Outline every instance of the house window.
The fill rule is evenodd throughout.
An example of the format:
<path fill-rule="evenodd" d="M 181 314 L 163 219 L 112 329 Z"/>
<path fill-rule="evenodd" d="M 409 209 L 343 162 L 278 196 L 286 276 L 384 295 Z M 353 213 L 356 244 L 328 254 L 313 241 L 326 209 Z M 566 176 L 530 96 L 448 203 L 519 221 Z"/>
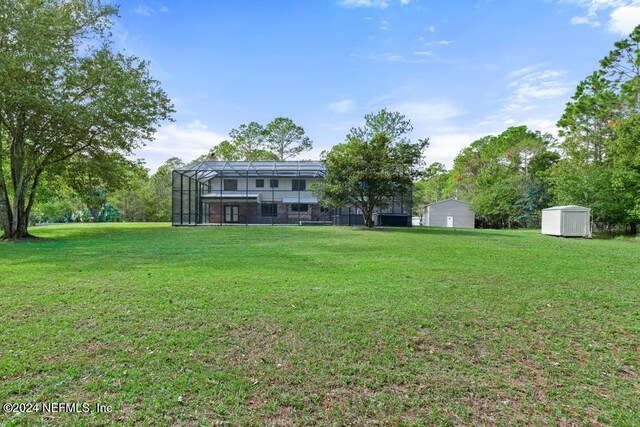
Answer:
<path fill-rule="evenodd" d="M 276 217 L 277 215 L 277 204 L 273 203 L 274 204 L 262 204 L 261 207 L 261 215 L 264 217 Z"/>
<path fill-rule="evenodd" d="M 294 203 L 291 206 L 292 213 L 293 212 L 307 212 L 309 207 L 308 204 L 304 204 Z"/>
<path fill-rule="evenodd" d="M 278 188 L 279 186 L 279 180 L 277 179 L 271 179 L 270 182 L 270 188 Z"/>
<path fill-rule="evenodd" d="M 224 191 L 237 191 L 237 188 L 238 184 L 237 179 L 224 179 L 223 182 L 223 187 Z"/>
<path fill-rule="evenodd" d="M 256 179 L 255 184 L 256 188 L 264 188 L 264 179 Z"/>
<path fill-rule="evenodd" d="M 292 182 L 292 191 L 305 191 L 306 189 L 306 180 L 304 179 L 293 179 Z"/>

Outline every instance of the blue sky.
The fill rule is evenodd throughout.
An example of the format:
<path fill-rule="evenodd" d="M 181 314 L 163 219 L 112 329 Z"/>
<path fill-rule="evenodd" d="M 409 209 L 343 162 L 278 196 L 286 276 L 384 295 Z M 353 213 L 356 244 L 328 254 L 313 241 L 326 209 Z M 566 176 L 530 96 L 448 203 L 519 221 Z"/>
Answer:
<path fill-rule="evenodd" d="M 136 152 L 152 170 L 173 155 L 189 160 L 205 153 L 238 125 L 254 121 L 265 124 L 277 116 L 291 117 L 314 140 L 314 149 L 301 158 L 318 158 L 321 151 L 341 142 L 351 127 L 361 125 L 365 114 L 387 107 L 407 115 L 415 127 L 412 138 L 430 137 L 431 145 L 425 154 L 427 163 L 438 161 L 450 166 L 455 155 L 464 147 L 483 135 L 498 133 L 510 126 L 525 124 L 534 129 L 555 133 L 555 125 L 578 82 L 598 67 L 598 61 L 640 21 L 640 0 L 493 0 L 475 1 L 379 0 L 281 0 L 135 1 L 122 2 L 114 36 L 117 48 L 151 61 L 152 75 L 160 81 L 176 105 L 175 123 L 163 124 L 152 143 Z"/>

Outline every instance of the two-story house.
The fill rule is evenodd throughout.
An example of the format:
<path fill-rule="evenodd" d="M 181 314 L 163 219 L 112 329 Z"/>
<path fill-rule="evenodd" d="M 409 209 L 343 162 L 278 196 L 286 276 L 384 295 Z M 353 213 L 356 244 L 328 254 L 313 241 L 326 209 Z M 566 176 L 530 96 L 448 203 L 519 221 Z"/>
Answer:
<path fill-rule="evenodd" d="M 325 169 L 320 161 L 263 161 L 245 162 L 205 161 L 180 170 L 173 171 L 172 225 L 229 224 L 317 224 L 354 225 L 363 224 L 360 212 L 356 208 L 326 209 L 311 191 L 311 185 L 324 179 Z M 411 198 L 401 195 L 384 211 L 401 218 L 402 223 L 407 216 L 410 226 Z"/>

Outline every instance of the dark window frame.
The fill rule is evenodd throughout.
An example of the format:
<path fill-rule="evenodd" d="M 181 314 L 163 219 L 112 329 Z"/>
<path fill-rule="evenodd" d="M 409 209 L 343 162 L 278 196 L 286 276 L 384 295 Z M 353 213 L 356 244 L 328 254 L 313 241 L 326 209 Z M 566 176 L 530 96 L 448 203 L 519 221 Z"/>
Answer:
<path fill-rule="evenodd" d="M 309 208 L 309 204 L 307 203 L 292 203 L 291 206 L 291 211 L 294 212 L 308 212 Z M 301 208 L 304 207 L 304 209 Z"/>
<path fill-rule="evenodd" d="M 236 179 L 223 178 L 223 191 L 238 191 L 238 180 Z M 231 187 L 235 186 L 235 188 L 227 188 L 227 186 L 228 182 L 229 184 L 233 183 L 235 184 Z"/>
<path fill-rule="evenodd" d="M 270 179 L 270 188 L 279 188 L 279 179 Z M 275 186 L 274 184 L 275 182 Z"/>
<path fill-rule="evenodd" d="M 277 217 L 277 208 L 278 204 L 276 203 L 266 203 L 261 204 L 261 216 L 264 217 Z"/>
<path fill-rule="evenodd" d="M 256 179 L 255 182 L 255 187 L 258 188 L 264 188 L 264 179 Z"/>
<path fill-rule="evenodd" d="M 292 191 L 306 191 L 306 179 L 292 179 Z"/>

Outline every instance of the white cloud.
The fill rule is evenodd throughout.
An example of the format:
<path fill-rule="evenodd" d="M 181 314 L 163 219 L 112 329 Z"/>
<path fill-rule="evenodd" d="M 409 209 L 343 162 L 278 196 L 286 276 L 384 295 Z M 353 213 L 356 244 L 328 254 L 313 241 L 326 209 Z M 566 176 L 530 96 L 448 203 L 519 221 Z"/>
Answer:
<path fill-rule="evenodd" d="M 429 26 L 428 28 L 429 32 L 433 32 L 432 33 L 436 32 L 436 27 L 432 25 L 433 26 Z"/>
<path fill-rule="evenodd" d="M 627 36 L 640 22 L 640 0 L 559 0 L 559 3 L 568 3 L 576 5 L 585 9 L 586 15 L 574 16 L 571 20 L 571 25 L 589 25 L 593 27 L 601 27 L 601 13 L 607 11 L 612 11 L 609 16 L 607 28 L 610 32 Z"/>
<path fill-rule="evenodd" d="M 564 80 L 565 71 L 551 69 L 539 70 L 537 66 L 527 67 L 512 72 L 507 75 L 512 81 L 506 87 L 513 92 L 507 99 L 508 103 L 503 109 L 503 111 L 524 111 L 536 108 L 532 103 L 536 100 L 557 98 L 568 95 L 573 88 L 573 84 Z"/>
<path fill-rule="evenodd" d="M 392 62 L 402 62 L 404 59 L 405 58 L 401 55 L 388 55 L 386 58 L 387 61 Z"/>
<path fill-rule="evenodd" d="M 328 108 L 332 111 L 339 114 L 343 114 L 351 112 L 355 109 L 356 105 L 354 101 L 350 99 L 346 99 L 344 100 L 338 101 L 328 104 Z"/>
<path fill-rule="evenodd" d="M 411 2 L 411 0 L 400 0 L 401 5 L 405 6 L 410 4 Z"/>
<path fill-rule="evenodd" d="M 452 41 L 448 40 L 441 40 L 437 41 L 433 41 L 426 43 L 426 46 L 447 46 L 453 43 Z"/>
<path fill-rule="evenodd" d="M 385 53 L 381 54 L 371 54 L 364 57 L 370 60 L 376 61 L 380 61 L 396 63 L 417 64 L 428 63 L 441 60 L 438 57 L 438 56 L 428 51 L 414 51 L 413 54 L 417 57 L 405 57 L 404 55 L 396 54 Z"/>
<path fill-rule="evenodd" d="M 434 56 L 434 53 L 429 51 L 413 51 L 414 55 L 419 56 L 425 56 L 430 57 Z"/>
<path fill-rule="evenodd" d="M 405 115 L 411 122 L 414 127 L 412 138 L 416 139 L 428 137 L 430 141 L 430 145 L 425 154 L 428 164 L 437 161 L 451 167 L 454 158 L 461 150 L 482 135 L 467 133 L 456 125 L 455 119 L 466 114 L 465 110 L 450 102 L 443 100 L 435 102 L 416 101 L 408 102 L 401 102 L 389 105 L 389 109 Z"/>
<path fill-rule="evenodd" d="M 145 4 L 139 4 L 134 10 L 135 13 L 143 16 L 147 16 L 148 17 L 153 15 L 154 14 L 154 10 L 152 8 Z"/>
<path fill-rule="evenodd" d="M 384 20 L 382 20 L 379 27 L 382 30 L 388 30 L 388 21 Z"/>
<path fill-rule="evenodd" d="M 430 102 L 417 101 L 413 102 L 407 102 L 394 104 L 391 108 L 396 111 L 400 112 L 408 117 L 416 128 L 422 129 L 425 131 L 432 131 L 436 127 L 442 127 L 449 120 L 465 114 L 464 110 L 448 102 Z"/>
<path fill-rule="evenodd" d="M 459 154 L 462 149 L 468 146 L 475 141 L 486 135 L 486 133 L 476 133 L 453 132 L 449 133 L 428 134 L 430 143 L 429 147 L 426 151 L 425 156 L 428 163 L 438 162 L 442 163 L 448 168 L 452 168 L 454 158 Z"/>
<path fill-rule="evenodd" d="M 610 20 L 607 28 L 612 32 L 626 36 L 632 32 L 636 26 L 640 24 L 640 7 L 634 6 L 626 6 L 617 9 L 610 14 Z"/>
<path fill-rule="evenodd" d="M 137 157 L 146 159 L 147 167 L 154 171 L 169 158 L 175 156 L 179 157 L 184 161 L 190 161 L 201 155 L 208 153 L 211 148 L 227 138 L 226 135 L 215 132 L 211 130 L 199 120 L 195 120 L 185 125 L 181 125 L 174 123 L 161 127 L 155 135 L 155 140 L 151 142 L 146 146 L 136 150 Z"/>
<path fill-rule="evenodd" d="M 383 9 L 388 7 L 389 3 L 385 0 L 341 0 L 337 3 L 341 6 L 347 8 L 357 8 L 361 7 L 368 8 L 378 8 Z"/>
<path fill-rule="evenodd" d="M 150 17 L 156 14 L 156 10 L 147 4 L 143 3 L 141 3 L 137 5 L 138 6 L 134 9 L 134 13 L 135 13 L 142 16 Z M 166 6 L 162 6 L 157 9 L 160 13 L 169 13 L 169 8 Z"/>
<path fill-rule="evenodd" d="M 549 133 L 554 136 L 557 137 L 558 130 L 556 126 L 556 121 L 549 119 L 531 118 L 527 118 L 521 122 L 531 129 L 538 130 L 544 133 Z"/>
<path fill-rule="evenodd" d="M 602 24 L 598 21 L 592 17 L 586 16 L 577 16 L 572 18 L 570 22 L 572 26 L 573 25 L 590 25 L 593 27 L 598 27 Z"/>

